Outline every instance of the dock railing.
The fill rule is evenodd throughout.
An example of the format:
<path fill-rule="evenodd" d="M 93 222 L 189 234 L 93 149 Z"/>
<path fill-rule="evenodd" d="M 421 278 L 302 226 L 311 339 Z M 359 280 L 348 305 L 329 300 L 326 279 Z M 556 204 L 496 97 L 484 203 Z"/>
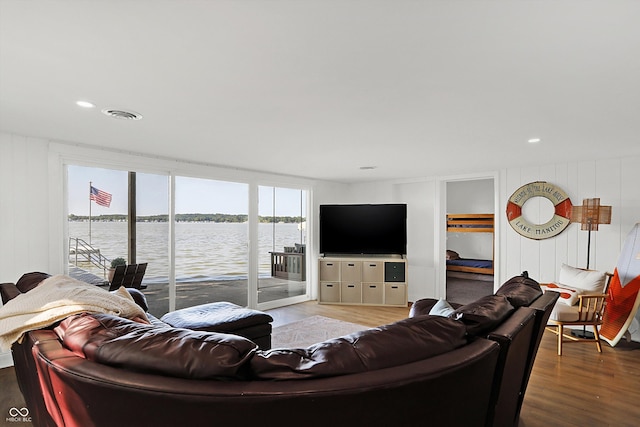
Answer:
<path fill-rule="evenodd" d="M 100 253 L 99 249 L 95 248 L 82 239 L 71 237 L 69 239 L 69 253 L 70 261 L 76 266 L 78 266 L 78 262 L 82 262 L 89 263 L 103 270 L 103 274 L 106 279 L 110 261 Z"/>

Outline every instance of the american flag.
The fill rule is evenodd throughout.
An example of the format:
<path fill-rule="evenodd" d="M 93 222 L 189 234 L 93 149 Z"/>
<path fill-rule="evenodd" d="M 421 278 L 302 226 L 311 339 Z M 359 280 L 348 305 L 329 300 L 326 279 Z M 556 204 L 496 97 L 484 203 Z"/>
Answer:
<path fill-rule="evenodd" d="M 111 202 L 112 196 L 111 194 L 91 186 L 90 189 L 90 200 L 94 201 L 99 205 L 109 207 Z"/>

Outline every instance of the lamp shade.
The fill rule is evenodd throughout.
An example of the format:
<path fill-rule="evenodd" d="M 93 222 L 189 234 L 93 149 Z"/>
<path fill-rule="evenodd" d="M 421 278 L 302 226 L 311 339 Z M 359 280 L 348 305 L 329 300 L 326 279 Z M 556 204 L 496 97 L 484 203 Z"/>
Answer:
<path fill-rule="evenodd" d="M 611 206 L 604 206 L 600 205 L 600 198 L 593 198 L 591 199 L 583 199 L 583 206 L 573 206 L 571 216 L 571 221 L 577 223 L 581 223 L 581 230 L 585 230 L 598 231 L 598 224 L 611 224 Z"/>

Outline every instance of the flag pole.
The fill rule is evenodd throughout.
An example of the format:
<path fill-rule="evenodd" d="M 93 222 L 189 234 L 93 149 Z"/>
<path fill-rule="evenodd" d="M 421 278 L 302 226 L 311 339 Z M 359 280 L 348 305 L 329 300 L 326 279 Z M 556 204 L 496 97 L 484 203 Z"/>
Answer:
<path fill-rule="evenodd" d="M 91 223 L 92 219 L 91 214 L 92 216 L 91 209 L 91 194 L 92 182 L 90 181 L 89 203 L 89 245 L 91 245 Z"/>

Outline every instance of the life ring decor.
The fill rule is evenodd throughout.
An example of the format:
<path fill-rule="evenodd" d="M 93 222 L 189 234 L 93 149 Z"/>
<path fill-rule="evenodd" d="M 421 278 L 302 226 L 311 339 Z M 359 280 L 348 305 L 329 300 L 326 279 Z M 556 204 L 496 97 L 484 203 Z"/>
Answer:
<path fill-rule="evenodd" d="M 572 204 L 568 196 L 563 190 L 552 184 L 544 181 L 536 181 L 524 185 L 516 190 L 511 196 L 508 201 L 506 211 L 508 221 L 511 226 L 516 232 L 525 237 L 536 240 L 540 240 L 553 237 L 561 233 L 570 223 Z M 534 224 L 526 220 L 522 214 L 522 208 L 525 202 L 534 197 L 543 197 L 551 201 L 554 206 L 554 215 L 549 221 L 543 224 Z"/>

